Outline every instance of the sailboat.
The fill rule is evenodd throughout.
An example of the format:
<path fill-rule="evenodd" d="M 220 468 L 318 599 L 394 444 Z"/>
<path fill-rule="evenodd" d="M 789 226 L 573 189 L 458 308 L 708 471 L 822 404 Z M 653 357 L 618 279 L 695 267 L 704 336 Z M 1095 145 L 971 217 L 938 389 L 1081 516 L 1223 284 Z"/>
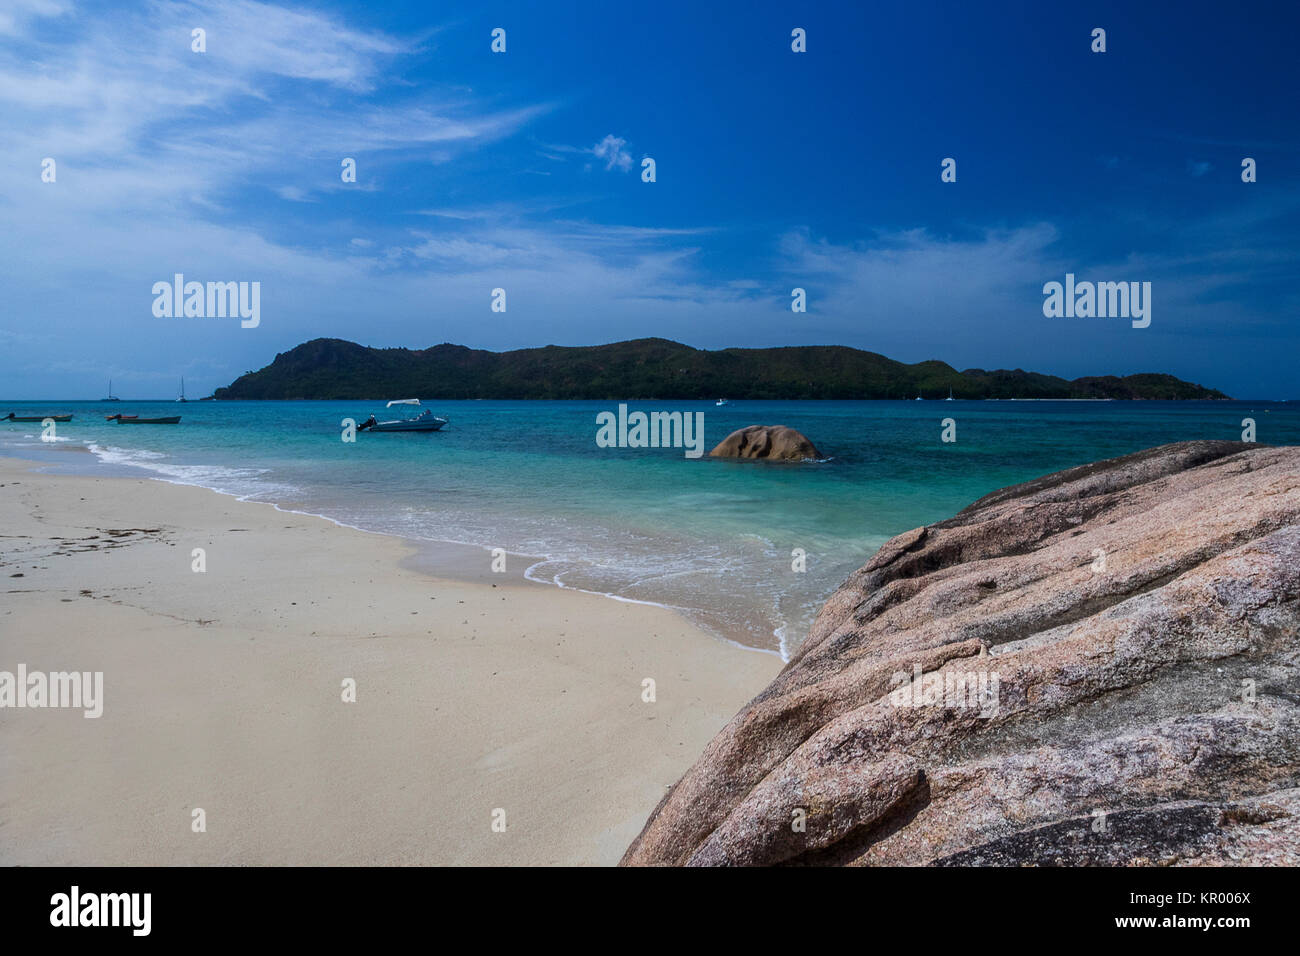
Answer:
<path fill-rule="evenodd" d="M 954 401 L 954 399 L 952 394 L 952 390 L 950 387 L 950 392 L 949 396 L 944 400 L 946 401 Z"/>
<path fill-rule="evenodd" d="M 112 383 L 110 378 L 109 382 L 108 395 L 100 401 L 110 401 L 114 402 L 121 400 L 117 397 L 112 394 Z"/>
<path fill-rule="evenodd" d="M 180 387 L 180 397 L 175 401 L 183 403 L 187 401 L 184 391 L 184 380 L 182 376 Z"/>

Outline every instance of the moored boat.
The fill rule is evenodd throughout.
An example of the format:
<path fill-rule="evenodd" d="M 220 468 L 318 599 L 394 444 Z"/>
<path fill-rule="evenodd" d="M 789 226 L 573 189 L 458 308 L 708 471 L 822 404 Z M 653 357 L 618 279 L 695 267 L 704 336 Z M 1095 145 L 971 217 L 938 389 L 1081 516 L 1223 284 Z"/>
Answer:
<path fill-rule="evenodd" d="M 53 414 L 29 416 L 19 416 L 11 412 L 7 416 L 0 421 L 27 422 L 42 422 L 48 419 L 57 422 L 68 422 L 73 418 L 72 414 Z"/>
<path fill-rule="evenodd" d="M 107 420 L 120 424 L 176 424 L 180 422 L 182 416 L 170 416 L 150 418 L 141 418 L 137 416 L 114 415 L 112 416 L 107 416 Z"/>
<path fill-rule="evenodd" d="M 373 414 L 364 422 L 357 426 L 357 431 L 388 432 L 436 432 L 448 423 L 447 419 L 435 416 L 427 408 L 419 415 L 406 419 L 378 421 Z M 400 405 L 420 405 L 419 399 L 391 400 L 387 406 Z"/>

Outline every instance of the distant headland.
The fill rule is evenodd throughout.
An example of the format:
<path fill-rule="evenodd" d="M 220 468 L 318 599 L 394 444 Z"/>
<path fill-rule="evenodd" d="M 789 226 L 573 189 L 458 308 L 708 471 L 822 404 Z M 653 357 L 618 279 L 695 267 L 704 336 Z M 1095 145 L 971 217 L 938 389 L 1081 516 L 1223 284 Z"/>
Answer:
<path fill-rule="evenodd" d="M 497 352 L 444 344 L 421 350 L 367 347 L 341 339 L 317 338 L 278 355 L 270 365 L 237 378 L 230 386 L 216 389 L 212 397 L 219 400 L 352 400 L 414 396 L 430 399 L 696 399 L 785 400 L 818 399 L 1038 399 L 1227 399 L 1225 393 L 1160 373 L 1085 377 L 1072 380 L 1023 370 L 956 369 L 936 359 L 908 365 L 875 353 L 842 346 L 813 346 L 703 350 L 661 338 L 647 338 L 602 345 L 574 347 L 553 346 Z"/>

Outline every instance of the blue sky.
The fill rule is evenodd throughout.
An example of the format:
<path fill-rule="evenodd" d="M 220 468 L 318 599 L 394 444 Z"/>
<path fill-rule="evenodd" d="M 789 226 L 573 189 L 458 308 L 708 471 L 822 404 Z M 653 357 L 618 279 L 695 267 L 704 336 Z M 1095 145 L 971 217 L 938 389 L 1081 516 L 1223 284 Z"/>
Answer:
<path fill-rule="evenodd" d="M 1300 350 L 1300 153 L 1297 6 L 1290 3 L 653 3 L 398 3 L 112 2 L 7 0 L 0 12 L 0 395 L 98 398 L 110 376 L 122 397 L 169 397 L 184 374 L 190 395 L 205 394 L 306 339 L 331 335 L 377 346 L 425 347 L 447 341 L 489 349 L 598 343 L 657 334 L 701 347 L 847 344 L 912 362 L 937 357 L 957 367 L 1020 367 L 1068 376 L 1162 370 L 1245 397 L 1300 397 L 1295 371 Z M 1069 272 L 1082 279 L 1152 282 L 1152 325 L 1135 330 L 1123 319 L 1045 319 L 1041 287 Z M 193 280 L 261 282 L 261 325 L 250 330 L 229 319 L 155 318 L 151 285 L 178 272 Z M 790 312 L 790 289 L 807 289 L 808 313 Z M 1244 156 L 1258 160 L 1258 183 L 1240 182 Z M 957 159 L 957 183 L 940 182 L 942 158 Z M 507 289 L 507 312 L 490 312 L 491 289 Z M 1092 28 L 1107 30 L 1107 53 L 1090 52 Z M 356 158 L 357 183 L 340 181 L 342 158 Z M 807 30 L 807 53 L 790 51 L 792 28 Z M 489 50 L 494 27 L 506 29 L 506 53 Z M 641 160 L 656 160 L 657 182 L 641 182 Z M 206 30 L 207 52 L 191 52 L 193 28 Z M 43 158 L 56 159 L 57 181 L 41 182 Z"/>

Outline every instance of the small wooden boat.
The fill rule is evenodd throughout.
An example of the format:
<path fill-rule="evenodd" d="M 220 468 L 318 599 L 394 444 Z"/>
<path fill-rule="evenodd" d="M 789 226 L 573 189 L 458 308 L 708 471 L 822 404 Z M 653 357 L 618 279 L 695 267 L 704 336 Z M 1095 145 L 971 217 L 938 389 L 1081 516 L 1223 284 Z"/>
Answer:
<path fill-rule="evenodd" d="M 72 414 L 58 414 L 27 416 L 18 416 L 11 412 L 4 419 L 0 419 L 0 421 L 27 422 L 42 422 L 48 419 L 57 422 L 68 422 L 73 418 Z"/>
<path fill-rule="evenodd" d="M 156 424 L 161 425 L 172 424 L 176 424 L 180 422 L 182 416 L 173 416 L 149 418 L 141 418 L 137 416 L 113 415 L 106 419 L 121 424 Z"/>

